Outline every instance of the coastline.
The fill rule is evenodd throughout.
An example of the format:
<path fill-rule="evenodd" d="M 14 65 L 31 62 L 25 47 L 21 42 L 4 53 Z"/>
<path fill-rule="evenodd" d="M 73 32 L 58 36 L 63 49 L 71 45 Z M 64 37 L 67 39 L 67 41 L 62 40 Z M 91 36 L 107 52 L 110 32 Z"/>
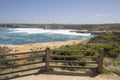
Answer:
<path fill-rule="evenodd" d="M 7 47 L 11 49 L 12 51 L 10 52 L 14 53 L 25 52 L 35 51 L 39 50 L 43 50 L 47 48 L 48 46 L 50 49 L 61 48 L 59 47 L 70 45 L 68 46 L 73 45 L 81 44 L 85 44 L 90 40 L 86 39 L 88 40 L 72 40 L 64 41 L 54 42 L 50 42 L 38 43 L 28 44 L 14 45 L 4 45 Z"/>

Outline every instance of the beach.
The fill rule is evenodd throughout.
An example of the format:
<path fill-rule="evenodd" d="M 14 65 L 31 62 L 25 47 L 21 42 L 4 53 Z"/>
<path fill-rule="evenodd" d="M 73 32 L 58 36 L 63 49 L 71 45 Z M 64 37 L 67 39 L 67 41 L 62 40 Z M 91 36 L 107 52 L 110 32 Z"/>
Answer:
<path fill-rule="evenodd" d="M 15 45 L 8 45 L 7 47 L 11 49 L 12 51 L 10 52 L 14 53 L 25 52 L 36 51 L 39 50 L 37 51 L 44 50 L 47 48 L 53 49 L 62 47 L 63 46 L 67 46 L 68 44 L 68 46 L 72 45 L 81 44 L 85 44 L 90 40 L 70 40 L 66 41 L 62 41 L 56 42 L 51 42 L 39 43 L 29 44 Z"/>
<path fill-rule="evenodd" d="M 46 49 L 47 48 L 54 49 L 59 48 L 65 46 L 75 45 L 80 44 L 85 44 L 90 40 L 69 40 L 67 41 L 52 42 L 48 42 L 40 43 L 28 44 L 14 45 L 6 45 L 6 47 L 8 47 L 11 51 L 7 54 L 14 54 L 28 52 L 41 51 Z M 21 55 L 15 57 L 17 58 L 25 58 L 29 56 L 30 55 L 23 54 L 25 55 Z M 17 61 L 20 63 L 18 64 L 23 64 L 25 61 L 26 60 Z"/>

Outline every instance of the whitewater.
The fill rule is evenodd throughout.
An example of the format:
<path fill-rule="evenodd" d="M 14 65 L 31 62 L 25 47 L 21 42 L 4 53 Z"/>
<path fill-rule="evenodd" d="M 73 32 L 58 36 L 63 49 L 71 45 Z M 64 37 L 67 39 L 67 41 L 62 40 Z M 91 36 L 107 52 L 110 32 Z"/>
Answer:
<path fill-rule="evenodd" d="M 76 33 L 75 30 L 69 29 L 50 29 L 34 28 L 0 28 L 0 45 L 11 45 L 26 44 L 35 43 L 50 42 L 62 41 L 71 40 L 75 40 L 88 39 L 94 36 L 90 34 L 92 33 Z"/>

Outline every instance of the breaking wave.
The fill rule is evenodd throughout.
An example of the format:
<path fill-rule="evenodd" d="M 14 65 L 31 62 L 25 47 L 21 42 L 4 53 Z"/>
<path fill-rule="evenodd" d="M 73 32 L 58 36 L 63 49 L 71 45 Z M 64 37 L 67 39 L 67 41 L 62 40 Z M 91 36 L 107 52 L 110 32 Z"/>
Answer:
<path fill-rule="evenodd" d="M 76 33 L 75 30 L 69 29 L 49 29 L 33 28 L 0 28 L 0 45 L 13 45 L 24 44 L 35 43 L 50 42 L 60 41 L 73 40 L 88 39 L 94 36 L 90 34 L 92 33 Z"/>

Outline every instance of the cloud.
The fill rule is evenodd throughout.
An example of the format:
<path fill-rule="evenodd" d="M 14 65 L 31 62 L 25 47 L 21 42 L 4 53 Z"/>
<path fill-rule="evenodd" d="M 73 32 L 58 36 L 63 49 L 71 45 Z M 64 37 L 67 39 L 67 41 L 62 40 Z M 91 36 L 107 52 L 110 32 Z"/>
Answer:
<path fill-rule="evenodd" d="M 103 16 L 100 14 L 95 15 L 98 17 Z"/>
<path fill-rule="evenodd" d="M 107 14 L 98 14 L 95 16 L 100 17 L 109 17 L 109 15 Z"/>

